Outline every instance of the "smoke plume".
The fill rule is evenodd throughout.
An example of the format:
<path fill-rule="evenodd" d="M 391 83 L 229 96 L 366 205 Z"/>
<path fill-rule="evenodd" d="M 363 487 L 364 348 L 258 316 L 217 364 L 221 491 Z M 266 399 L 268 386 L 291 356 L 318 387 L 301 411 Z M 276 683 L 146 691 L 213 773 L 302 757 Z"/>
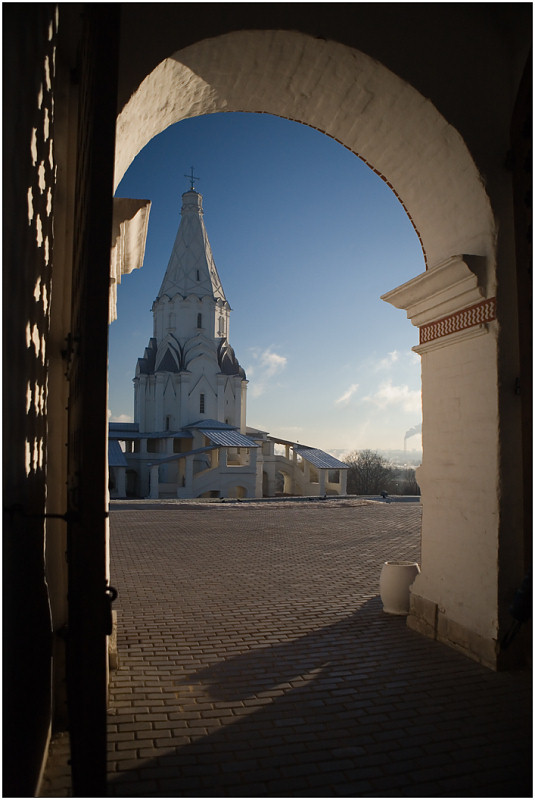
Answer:
<path fill-rule="evenodd" d="M 420 424 L 410 429 L 405 433 L 404 440 L 404 448 L 406 447 L 406 443 L 407 439 L 417 434 L 420 434 L 422 430 L 422 425 Z"/>

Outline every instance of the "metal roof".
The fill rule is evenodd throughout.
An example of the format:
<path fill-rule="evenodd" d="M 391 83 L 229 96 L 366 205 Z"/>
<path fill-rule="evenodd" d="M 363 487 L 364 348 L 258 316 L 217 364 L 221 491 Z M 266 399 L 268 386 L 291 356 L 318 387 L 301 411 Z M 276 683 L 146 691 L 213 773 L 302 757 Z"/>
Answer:
<path fill-rule="evenodd" d="M 108 445 L 108 463 L 110 467 L 127 467 L 127 462 L 125 456 L 118 442 L 118 441 L 109 440 Z"/>
<path fill-rule="evenodd" d="M 188 431 L 173 431 L 151 432 L 141 432 L 122 429 L 110 429 L 108 434 L 109 440 L 128 440 L 151 439 L 160 439 L 171 438 L 175 439 L 184 438 L 192 438 L 192 434 Z"/>
<path fill-rule="evenodd" d="M 246 426 L 246 435 L 257 438 L 265 439 L 269 438 L 267 432 L 265 431 L 248 426 Z"/>
<path fill-rule="evenodd" d="M 251 448 L 255 448 L 259 446 L 251 439 L 239 433 L 235 430 L 223 430 L 203 430 L 202 433 L 213 443 L 225 447 Z"/>
<path fill-rule="evenodd" d="M 185 426 L 186 429 L 190 429 L 192 428 L 202 430 L 208 429 L 209 430 L 237 430 L 237 426 L 233 426 L 213 419 L 203 419 Z"/>
<path fill-rule="evenodd" d="M 120 431 L 118 430 L 124 431 L 135 432 L 139 430 L 139 423 L 112 422 L 109 422 L 109 430 L 112 431 Z"/>
<path fill-rule="evenodd" d="M 331 455 L 319 449 L 302 446 L 294 446 L 294 450 L 307 461 L 317 468 L 324 469 L 349 469 L 348 465 L 340 461 Z"/>
<path fill-rule="evenodd" d="M 143 457 L 146 462 L 152 462 L 152 466 L 176 461 L 187 458 L 188 456 L 192 456 L 203 453 L 212 451 L 218 448 L 215 444 L 210 446 L 195 449 L 182 453 L 178 453 L 165 457 L 160 457 L 156 454 L 147 454 L 147 458 Z"/>

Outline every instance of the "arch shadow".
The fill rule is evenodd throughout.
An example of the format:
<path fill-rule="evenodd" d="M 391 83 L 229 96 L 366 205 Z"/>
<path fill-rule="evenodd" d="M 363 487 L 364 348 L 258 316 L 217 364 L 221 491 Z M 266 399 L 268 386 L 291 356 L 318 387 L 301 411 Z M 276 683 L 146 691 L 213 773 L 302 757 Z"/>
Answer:
<path fill-rule="evenodd" d="M 177 711 L 170 714 L 171 739 L 165 740 L 162 755 L 142 759 L 134 770 L 126 770 L 108 782 L 111 796 L 327 796 L 332 795 L 451 796 L 521 796 L 530 788 L 530 743 L 529 682 L 528 674 L 516 675 L 514 687 L 505 674 L 494 673 L 445 646 L 415 634 L 406 627 L 404 618 L 384 614 L 378 597 L 365 602 L 355 614 L 298 638 L 258 647 L 177 679 Z M 215 710 L 206 717 L 206 728 L 188 728 L 188 712 L 180 712 L 195 684 L 202 685 L 206 701 Z M 222 724 L 213 724 L 218 713 Z"/>

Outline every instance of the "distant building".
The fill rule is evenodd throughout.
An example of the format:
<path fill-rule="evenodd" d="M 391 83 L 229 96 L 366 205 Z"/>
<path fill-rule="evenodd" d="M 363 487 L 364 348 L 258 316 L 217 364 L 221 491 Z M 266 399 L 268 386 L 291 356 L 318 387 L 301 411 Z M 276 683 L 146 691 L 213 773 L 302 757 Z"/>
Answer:
<path fill-rule="evenodd" d="M 202 196 L 192 188 L 183 194 L 182 216 L 169 262 L 157 297 L 152 306 L 154 330 L 143 357 L 138 359 L 134 381 L 134 423 L 109 423 L 110 497 L 188 498 L 205 497 L 236 498 L 274 496 L 279 486 L 281 493 L 296 495 L 346 494 L 347 465 L 323 451 L 276 438 L 246 425 L 247 378 L 229 342 L 230 307 L 217 271 L 203 220 Z"/>

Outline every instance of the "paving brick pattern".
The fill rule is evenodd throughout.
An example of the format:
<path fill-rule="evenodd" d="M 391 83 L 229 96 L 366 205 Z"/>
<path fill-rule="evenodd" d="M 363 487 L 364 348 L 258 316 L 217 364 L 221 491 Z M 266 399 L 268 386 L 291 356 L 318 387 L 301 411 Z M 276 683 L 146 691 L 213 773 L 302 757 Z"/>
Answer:
<path fill-rule="evenodd" d="M 115 504 L 111 515 L 113 583 L 118 589 L 120 669 L 112 674 L 109 726 L 109 795 L 114 796 L 414 796 L 531 796 L 531 696 L 528 672 L 494 673 L 446 647 L 408 630 L 404 618 L 384 614 L 378 595 L 379 574 L 383 560 L 420 560 L 420 505 L 329 501 L 262 504 Z"/>

